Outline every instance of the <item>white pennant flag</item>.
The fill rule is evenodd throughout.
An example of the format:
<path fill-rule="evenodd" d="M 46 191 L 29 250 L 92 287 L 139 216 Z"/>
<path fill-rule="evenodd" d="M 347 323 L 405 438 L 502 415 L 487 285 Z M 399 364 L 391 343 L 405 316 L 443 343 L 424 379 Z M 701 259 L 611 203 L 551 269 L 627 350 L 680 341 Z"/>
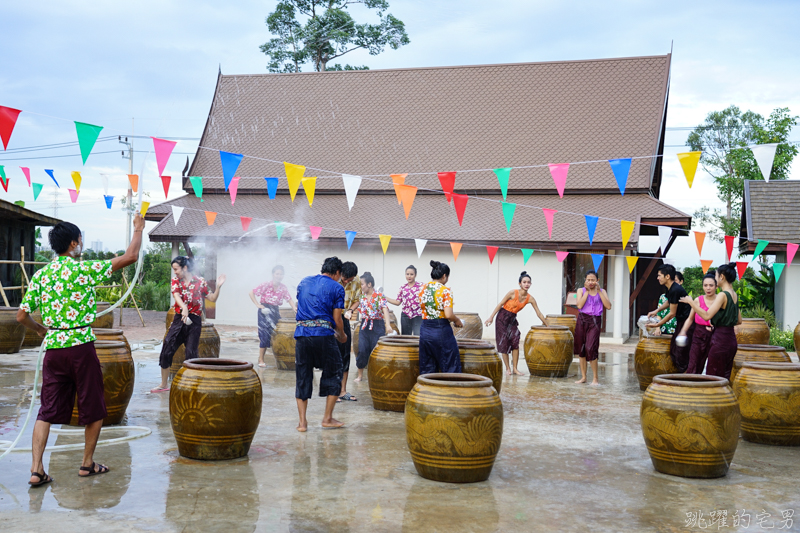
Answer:
<path fill-rule="evenodd" d="M 176 226 L 177 226 L 180 218 L 184 209 L 185 208 L 172 205 L 174 206 L 172 206 L 172 212 L 175 225 Z"/>
<path fill-rule="evenodd" d="M 359 176 L 350 175 L 346 174 L 342 174 L 342 177 L 347 198 L 348 206 L 351 211 L 363 178 Z"/>
<path fill-rule="evenodd" d="M 416 248 L 418 253 L 418 257 L 421 257 L 421 255 L 426 245 L 427 241 L 428 240 L 422 239 L 414 239 L 415 241 Z"/>
<path fill-rule="evenodd" d="M 771 143 L 749 146 L 765 180 L 769 183 L 771 172 L 778 143 Z"/>
<path fill-rule="evenodd" d="M 664 226 L 658 226 L 658 232 L 662 257 L 666 257 L 665 251 L 672 233 L 672 228 Z"/>
<path fill-rule="evenodd" d="M 102 173 L 100 173 L 106 197 L 107 196 L 109 195 L 109 181 L 108 174 Z"/>

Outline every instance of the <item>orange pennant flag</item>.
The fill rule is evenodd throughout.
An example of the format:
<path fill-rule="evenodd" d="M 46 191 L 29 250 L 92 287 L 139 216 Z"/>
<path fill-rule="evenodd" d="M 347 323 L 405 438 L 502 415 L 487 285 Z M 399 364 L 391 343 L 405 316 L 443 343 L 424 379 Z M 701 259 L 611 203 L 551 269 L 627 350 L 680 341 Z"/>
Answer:
<path fill-rule="evenodd" d="M 637 256 L 626 256 L 626 260 L 628 265 L 629 271 L 629 273 L 632 273 L 634 268 L 638 261 L 639 257 Z"/>
<path fill-rule="evenodd" d="M 702 250 L 704 241 L 706 234 L 707 233 L 703 232 L 694 231 L 695 241 L 696 239 L 696 244 L 698 252 L 698 255 L 702 256 Z"/>
<path fill-rule="evenodd" d="M 713 260 L 705 260 L 701 259 L 700 261 L 702 266 L 704 276 L 706 274 L 707 274 L 709 269 L 713 262 Z"/>
<path fill-rule="evenodd" d="M 207 219 L 207 223 L 209 226 L 214 224 L 217 214 L 216 212 L 205 211 L 206 219 Z"/>
<path fill-rule="evenodd" d="M 404 181 L 408 174 L 393 174 L 389 176 L 391 176 L 394 186 L 398 201 L 398 205 L 402 204 L 403 199 L 400 192 L 399 187 L 404 184 Z"/>
<path fill-rule="evenodd" d="M 417 187 L 406 185 L 395 185 L 397 192 L 398 196 L 401 200 L 405 213 L 407 219 L 408 219 L 417 191 Z"/>
<path fill-rule="evenodd" d="M 450 244 L 454 258 L 454 261 L 457 261 L 457 259 L 462 247 L 462 243 L 460 243 L 450 242 Z"/>
<path fill-rule="evenodd" d="M 135 174 L 128 174 L 128 177 L 130 182 L 131 188 L 134 193 L 138 192 L 138 186 L 139 176 Z"/>

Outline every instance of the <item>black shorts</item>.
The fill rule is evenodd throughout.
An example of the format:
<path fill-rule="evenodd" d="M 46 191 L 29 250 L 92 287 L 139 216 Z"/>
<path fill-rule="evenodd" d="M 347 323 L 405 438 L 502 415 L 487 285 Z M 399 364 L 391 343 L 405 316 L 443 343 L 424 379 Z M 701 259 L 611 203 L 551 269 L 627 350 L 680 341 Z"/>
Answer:
<path fill-rule="evenodd" d="M 296 399 L 306 400 L 312 397 L 313 390 L 313 372 L 314 368 L 322 369 L 319 387 L 319 393 L 320 397 L 331 396 L 338 396 L 341 390 L 342 370 L 342 360 L 337 341 L 333 335 L 324 336 L 300 336 L 295 338 L 296 352 L 295 356 L 296 370 Z"/>
<path fill-rule="evenodd" d="M 340 352 L 342 360 L 342 372 L 349 372 L 351 359 L 352 341 L 352 331 L 350 327 L 350 321 L 342 316 L 342 320 L 345 334 L 347 339 L 346 342 L 341 344 L 337 342 Z"/>
<path fill-rule="evenodd" d="M 176 314 L 163 342 L 159 362 L 161 368 L 166 369 L 171 367 L 174 355 L 178 348 L 183 344 L 185 348 L 185 360 L 196 359 L 199 353 L 199 341 L 202 330 L 202 319 L 199 315 L 189 314 L 192 324 L 188 325 L 183 323 L 181 314 Z"/>

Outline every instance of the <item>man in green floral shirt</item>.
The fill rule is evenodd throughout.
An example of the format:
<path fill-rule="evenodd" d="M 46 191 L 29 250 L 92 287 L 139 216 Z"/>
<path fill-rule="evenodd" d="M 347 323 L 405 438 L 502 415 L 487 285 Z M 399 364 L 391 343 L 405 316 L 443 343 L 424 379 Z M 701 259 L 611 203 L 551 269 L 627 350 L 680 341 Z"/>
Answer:
<path fill-rule="evenodd" d="M 112 272 L 137 262 L 145 221 L 138 213 L 134 220 L 134 235 L 125 254 L 108 261 L 79 262 L 83 244 L 80 229 L 72 223 L 60 222 L 50 231 L 49 240 L 57 258 L 34 274 L 17 314 L 17 321 L 44 337 L 43 345 L 46 351 L 42 367 L 41 405 L 32 436 L 32 462 L 30 486 L 40 486 L 53 480 L 44 470 L 42 459 L 48 439 L 51 424 L 69 424 L 77 397 L 80 424 L 85 426 L 85 449 L 79 475 L 85 477 L 108 472 L 108 467 L 95 463 L 92 458 L 106 413 L 102 370 L 94 346 L 95 336 L 90 325 L 96 317 L 95 287 L 110 282 Z M 43 325 L 36 323 L 28 315 L 40 308 Z"/>

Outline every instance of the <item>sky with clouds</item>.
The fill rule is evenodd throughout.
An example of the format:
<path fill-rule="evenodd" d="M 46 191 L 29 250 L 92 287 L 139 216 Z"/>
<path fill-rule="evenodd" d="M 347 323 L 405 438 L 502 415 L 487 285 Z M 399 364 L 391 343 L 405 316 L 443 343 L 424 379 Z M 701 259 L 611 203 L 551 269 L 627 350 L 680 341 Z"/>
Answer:
<path fill-rule="evenodd" d="M 266 58 L 257 48 L 270 38 L 263 20 L 275 3 L 244 0 L 223 3 L 197 0 L 142 0 L 132 3 L 67 0 L 0 3 L 0 18 L 4 23 L 0 38 L 0 105 L 23 109 L 7 153 L 0 154 L 11 181 L 8 194 L 0 189 L 0 199 L 26 201 L 28 207 L 52 216 L 54 197 L 58 199 L 58 217 L 75 222 L 85 230 L 87 244 L 98 239 L 114 251 L 124 245 L 125 216 L 118 202 L 111 211 L 105 208 L 100 173 L 110 174 L 110 195 L 122 196 L 127 186 L 128 161 L 121 158 L 117 134 L 181 138 L 164 173 L 177 177 L 195 150 L 211 105 L 218 67 L 226 74 L 265 73 Z M 390 12 L 405 23 L 412 44 L 374 57 L 357 51 L 338 61 L 378 68 L 392 68 L 604 58 L 663 54 L 674 50 L 667 128 L 683 128 L 700 124 L 708 112 L 734 105 L 766 115 L 779 106 L 800 115 L 800 71 L 796 54 L 800 44 L 795 22 L 800 19 L 800 1 L 710 1 L 706 2 L 586 1 L 560 2 L 532 0 L 459 0 L 431 2 L 390 0 Z M 686 129 L 669 129 L 666 142 L 662 200 L 690 214 L 703 205 L 720 206 L 709 176 L 700 172 L 690 191 L 673 154 L 685 150 Z M 85 167 L 75 146 L 25 152 L 12 149 L 76 141 L 73 119 L 105 127 Z M 135 139 L 134 172 L 142 175 L 155 203 L 164 198 L 149 139 Z M 679 266 L 699 263 L 694 241 L 679 239 L 673 253 Z M 36 203 L 18 166 L 30 166 L 34 181 L 46 184 Z M 78 202 L 72 205 L 65 185 L 72 186 L 71 170 L 80 170 L 84 178 Z M 708 244 L 703 255 L 718 264 L 724 259 L 724 246 Z M 657 250 L 657 238 L 641 243 L 644 254 Z M 43 169 L 53 169 L 63 188 L 57 190 Z M 792 179 L 800 179 L 800 164 L 794 163 Z M 354 9 L 356 19 L 372 17 Z M 173 183 L 169 197 L 181 193 Z M 800 131 L 795 130 L 790 139 L 800 141 Z"/>

